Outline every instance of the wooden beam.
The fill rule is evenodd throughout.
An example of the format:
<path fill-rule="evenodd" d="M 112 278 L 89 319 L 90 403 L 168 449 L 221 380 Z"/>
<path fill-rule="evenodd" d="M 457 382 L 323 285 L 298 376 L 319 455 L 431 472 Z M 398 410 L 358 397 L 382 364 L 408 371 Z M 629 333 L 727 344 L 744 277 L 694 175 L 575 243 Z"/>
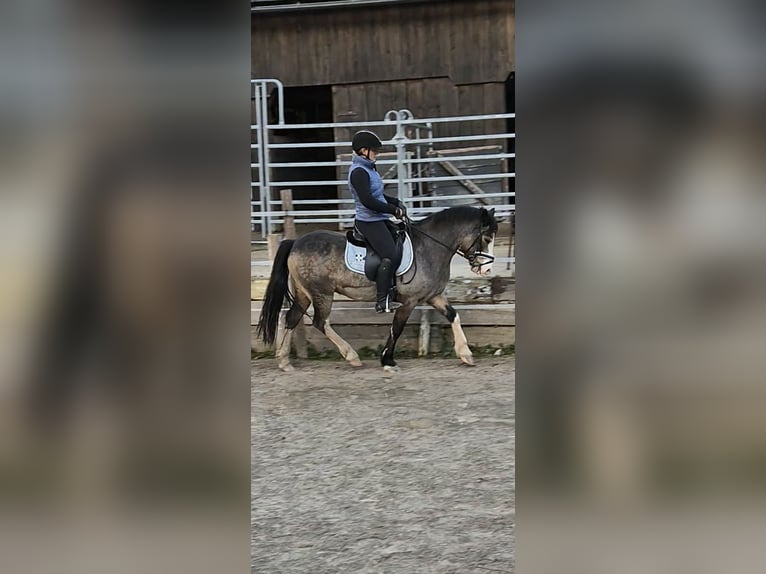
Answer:
<path fill-rule="evenodd" d="M 305 315 L 304 320 L 299 322 L 293 332 L 292 339 L 292 345 L 295 350 L 297 358 L 308 358 L 308 352 L 306 334 Z M 285 215 L 283 229 L 285 239 L 296 239 L 296 234 L 295 222 L 293 215 Z M 282 206 L 282 210 L 286 212 L 292 212 L 293 208 L 292 199 L 292 189 L 281 189 L 280 195 Z M 295 293 L 295 285 L 291 279 L 290 284 L 291 293 Z"/>
<path fill-rule="evenodd" d="M 424 356 L 428 355 L 430 343 L 430 329 L 431 325 L 430 320 L 430 310 L 426 310 L 422 312 L 419 332 L 418 351 L 418 356 Z"/>
<path fill-rule="evenodd" d="M 493 305 L 488 308 L 468 308 L 458 307 L 462 326 L 481 326 L 492 327 L 515 326 L 515 305 L 509 304 L 507 305 Z M 331 316 L 333 325 L 344 325 L 391 326 L 391 316 L 376 314 L 369 308 L 363 307 L 364 303 L 357 303 L 353 308 L 333 305 L 333 312 Z M 450 324 L 441 314 L 430 313 L 431 309 L 415 309 L 410 317 L 408 323 L 416 326 L 422 323 L 424 314 L 429 314 L 427 320 L 431 327 Z M 261 302 L 251 302 L 251 324 L 256 324 L 262 308 Z M 311 326 L 311 320 L 308 316 L 304 316 L 303 321 L 307 326 Z"/>
<path fill-rule="evenodd" d="M 267 252 L 269 260 L 273 262 L 279 246 L 283 238 L 281 234 L 269 234 L 267 237 Z"/>
<path fill-rule="evenodd" d="M 283 230 L 285 239 L 296 239 L 296 231 L 294 217 L 291 215 L 285 215 L 284 219 Z M 292 189 L 281 189 L 280 194 L 281 202 L 283 211 L 288 212 L 292 212 L 293 208 L 292 199 Z"/>
<path fill-rule="evenodd" d="M 465 175 L 451 162 L 444 159 L 437 162 L 449 173 L 454 176 L 460 177 Z M 479 195 L 483 195 L 483 191 L 475 184 L 470 180 L 459 180 L 458 182 L 471 193 Z M 488 205 L 487 201 L 481 197 L 476 198 L 484 205 Z M 443 157 L 437 150 L 436 155 L 439 157 Z"/>

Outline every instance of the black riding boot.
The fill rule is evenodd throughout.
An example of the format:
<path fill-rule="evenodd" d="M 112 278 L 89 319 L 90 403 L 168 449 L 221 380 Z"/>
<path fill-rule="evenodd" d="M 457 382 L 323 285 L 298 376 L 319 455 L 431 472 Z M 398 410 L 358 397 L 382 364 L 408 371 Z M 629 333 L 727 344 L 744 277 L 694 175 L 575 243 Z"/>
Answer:
<path fill-rule="evenodd" d="M 377 271 L 376 279 L 377 295 L 375 310 L 377 313 L 390 312 L 402 306 L 401 303 L 394 301 L 396 295 L 396 291 L 392 286 L 392 282 L 394 271 L 392 261 L 384 257 Z"/>

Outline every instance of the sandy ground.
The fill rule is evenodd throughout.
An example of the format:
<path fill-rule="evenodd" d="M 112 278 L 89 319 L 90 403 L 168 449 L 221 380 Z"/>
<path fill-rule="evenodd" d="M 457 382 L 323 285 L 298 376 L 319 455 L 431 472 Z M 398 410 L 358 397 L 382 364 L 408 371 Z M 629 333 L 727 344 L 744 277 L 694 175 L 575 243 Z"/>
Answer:
<path fill-rule="evenodd" d="M 385 376 L 376 361 L 366 361 L 363 369 L 354 369 L 341 361 L 296 361 L 295 373 L 281 373 L 271 358 L 252 362 L 252 572 L 262 574 L 400 574 L 514 572 L 515 439 L 514 361 L 513 357 L 479 357 L 475 368 L 461 366 L 456 359 L 416 359 L 399 361 L 402 372 Z"/>

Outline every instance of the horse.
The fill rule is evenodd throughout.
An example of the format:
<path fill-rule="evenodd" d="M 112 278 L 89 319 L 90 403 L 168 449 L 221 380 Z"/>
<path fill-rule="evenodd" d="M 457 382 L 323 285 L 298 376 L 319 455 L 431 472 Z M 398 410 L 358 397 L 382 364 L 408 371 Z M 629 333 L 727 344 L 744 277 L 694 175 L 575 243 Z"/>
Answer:
<path fill-rule="evenodd" d="M 285 318 L 285 328 L 276 350 L 279 368 L 286 372 L 294 370 L 289 360 L 291 335 L 311 304 L 314 310 L 312 324 L 332 341 L 349 364 L 355 367 L 363 366 L 357 353 L 331 326 L 329 320 L 335 292 L 357 301 L 375 301 L 376 285 L 364 275 L 349 270 L 343 260 L 347 238 L 339 232 L 321 230 L 310 232 L 294 240 L 290 239 L 281 242 L 275 256 L 256 331 L 260 339 L 270 346 L 275 343 L 279 318 L 285 299 L 290 306 Z M 402 305 L 394 313 L 389 336 L 380 355 L 380 363 L 385 371 L 399 371 L 394 355 L 396 343 L 416 305 L 427 303 L 447 318 L 453 330 L 455 354 L 464 364 L 474 366 L 474 361 L 457 312 L 449 303 L 444 293 L 450 276 L 450 262 L 456 253 L 468 260 L 472 272 L 487 277 L 492 269 L 494 240 L 498 228 L 493 209 L 464 206 L 443 209 L 417 222 L 407 218 L 404 226 L 408 231 L 413 249 L 414 265 L 397 280 L 397 299 Z"/>

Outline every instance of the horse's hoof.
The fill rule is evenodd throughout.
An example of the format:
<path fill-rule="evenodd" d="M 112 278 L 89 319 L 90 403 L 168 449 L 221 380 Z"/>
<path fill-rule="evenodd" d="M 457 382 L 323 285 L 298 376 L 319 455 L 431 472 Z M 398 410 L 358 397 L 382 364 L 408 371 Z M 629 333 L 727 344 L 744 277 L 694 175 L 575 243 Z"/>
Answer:
<path fill-rule="evenodd" d="M 348 361 L 350 366 L 357 368 L 363 367 L 363 363 L 358 359 L 354 360 L 352 360 Z"/>
<path fill-rule="evenodd" d="M 392 365 L 384 365 L 383 368 L 384 372 L 393 373 L 397 373 L 401 370 L 399 366 L 395 365 L 391 366 Z"/>
<path fill-rule="evenodd" d="M 460 359 L 462 363 L 468 366 L 475 366 L 475 363 L 473 358 L 471 354 L 466 356 L 461 356 Z"/>
<path fill-rule="evenodd" d="M 279 368 L 284 372 L 292 372 L 295 370 L 294 366 L 288 363 L 289 364 L 284 365 L 280 365 Z"/>

